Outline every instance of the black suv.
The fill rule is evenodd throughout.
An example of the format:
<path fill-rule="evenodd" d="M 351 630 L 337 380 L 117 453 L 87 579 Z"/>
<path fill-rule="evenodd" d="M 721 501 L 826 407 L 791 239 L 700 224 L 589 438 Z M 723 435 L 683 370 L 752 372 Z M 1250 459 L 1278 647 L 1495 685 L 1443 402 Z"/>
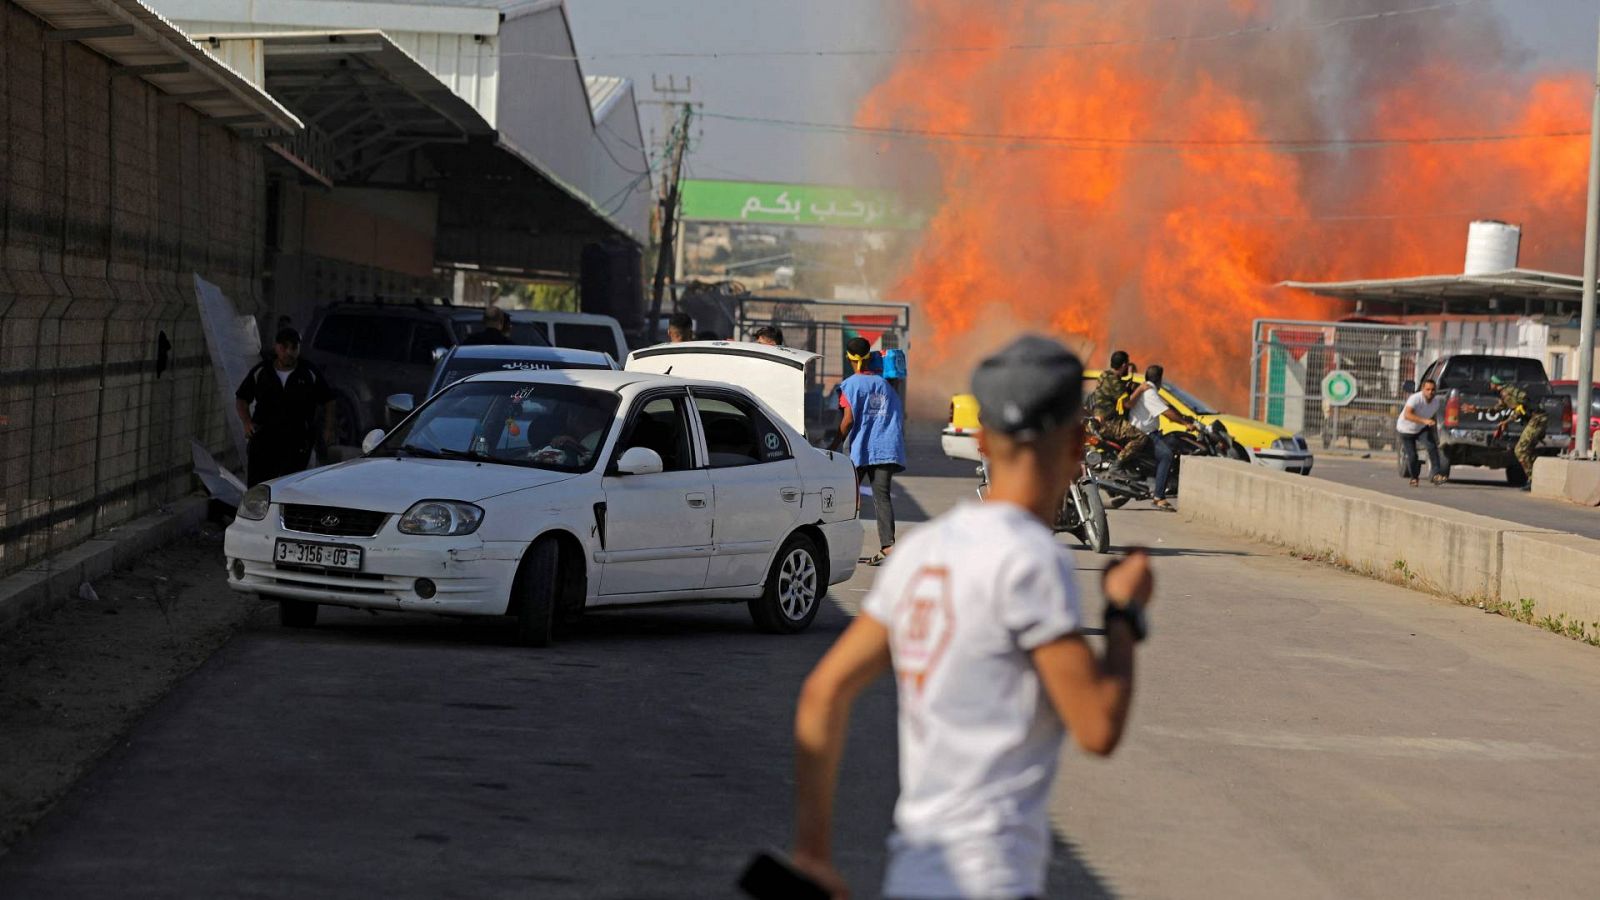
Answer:
<path fill-rule="evenodd" d="M 374 301 L 346 301 L 319 309 L 303 342 L 307 358 L 324 371 L 337 396 L 337 444 L 358 446 L 364 433 L 385 423 L 385 398 L 396 393 L 423 394 L 432 374 L 438 349 L 449 350 L 483 325 L 483 309 L 438 303 L 382 303 Z M 549 343 L 537 334 L 520 335 L 522 343 L 543 346 Z"/>

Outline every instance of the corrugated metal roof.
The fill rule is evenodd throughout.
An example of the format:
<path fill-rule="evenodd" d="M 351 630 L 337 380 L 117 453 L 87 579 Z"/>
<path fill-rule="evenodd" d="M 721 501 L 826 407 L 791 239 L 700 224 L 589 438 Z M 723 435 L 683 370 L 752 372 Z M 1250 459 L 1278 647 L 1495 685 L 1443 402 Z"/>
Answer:
<path fill-rule="evenodd" d="M 585 77 L 585 85 L 593 117 L 597 124 L 603 120 L 616 102 L 620 100 L 629 84 L 628 79 L 615 76 L 601 76 L 591 75 Z"/>
<path fill-rule="evenodd" d="M 1576 300 L 1581 298 L 1582 280 L 1577 276 L 1518 268 L 1484 275 L 1444 275 L 1334 282 L 1314 282 L 1284 281 L 1279 286 L 1346 300 L 1406 300 L 1439 301 L 1447 299 L 1537 299 Z"/>
<path fill-rule="evenodd" d="M 51 39 L 75 41 L 133 72 L 169 96 L 183 98 L 184 103 L 219 124 L 239 130 L 274 130 L 293 133 L 302 129 L 301 121 L 249 80 L 189 40 L 187 36 L 166 19 L 137 0 L 14 0 L 18 6 L 51 25 Z"/>

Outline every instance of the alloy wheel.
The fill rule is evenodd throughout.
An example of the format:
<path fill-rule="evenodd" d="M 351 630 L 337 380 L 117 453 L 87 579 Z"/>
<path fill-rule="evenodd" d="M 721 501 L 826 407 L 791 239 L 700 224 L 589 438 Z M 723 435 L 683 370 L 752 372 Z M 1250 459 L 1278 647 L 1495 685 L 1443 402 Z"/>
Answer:
<path fill-rule="evenodd" d="M 795 549 L 785 559 L 780 569 L 778 585 L 778 600 L 784 615 L 791 620 L 800 620 L 810 611 L 817 598 L 818 571 L 811 554 L 804 549 Z"/>

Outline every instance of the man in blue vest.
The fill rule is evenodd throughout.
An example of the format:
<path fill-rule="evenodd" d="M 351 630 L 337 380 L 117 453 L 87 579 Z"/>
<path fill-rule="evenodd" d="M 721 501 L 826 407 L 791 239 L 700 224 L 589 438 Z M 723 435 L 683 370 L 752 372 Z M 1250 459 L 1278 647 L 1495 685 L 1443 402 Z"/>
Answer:
<path fill-rule="evenodd" d="M 842 415 L 839 432 L 833 446 L 836 450 L 847 443 L 860 482 L 871 484 L 881 552 L 863 561 L 872 566 L 882 564 L 895 542 L 895 524 L 891 493 L 892 475 L 904 470 L 906 459 L 903 429 L 903 405 L 897 392 L 881 375 L 881 358 L 872 353 L 870 343 L 858 336 L 847 342 L 846 351 L 855 373 L 842 382 L 839 390 Z"/>

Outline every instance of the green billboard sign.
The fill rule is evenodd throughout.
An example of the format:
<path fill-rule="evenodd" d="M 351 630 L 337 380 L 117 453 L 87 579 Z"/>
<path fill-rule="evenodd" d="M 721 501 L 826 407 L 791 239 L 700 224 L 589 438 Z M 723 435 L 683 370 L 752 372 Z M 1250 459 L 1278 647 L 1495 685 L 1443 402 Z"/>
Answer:
<path fill-rule="evenodd" d="M 682 217 L 687 221 L 738 222 L 870 230 L 913 230 L 923 227 L 927 215 L 908 205 L 898 194 L 886 190 L 814 185 L 694 179 L 685 179 L 681 185 Z"/>

